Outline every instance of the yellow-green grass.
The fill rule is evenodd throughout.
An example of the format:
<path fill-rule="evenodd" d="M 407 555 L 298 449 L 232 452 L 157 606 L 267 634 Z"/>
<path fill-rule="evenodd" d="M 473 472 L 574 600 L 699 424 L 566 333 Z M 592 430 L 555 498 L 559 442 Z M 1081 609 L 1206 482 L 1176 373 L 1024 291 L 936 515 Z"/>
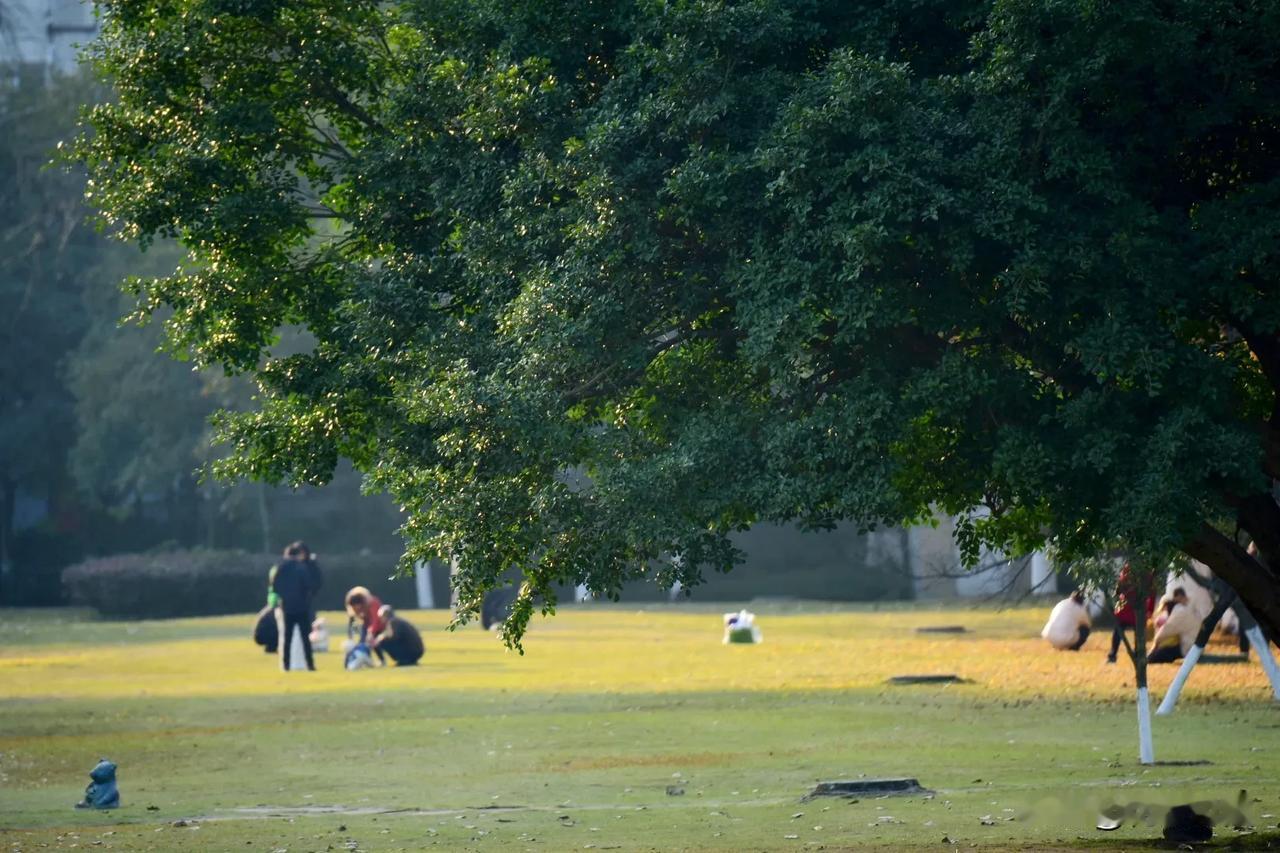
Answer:
<path fill-rule="evenodd" d="M 423 628 L 428 649 L 424 667 L 346 673 L 337 651 L 319 656 L 319 673 L 286 673 L 250 643 L 251 616 L 119 624 L 31 611 L 0 611 L 0 837 L 15 849 L 87 847 L 169 850 L 514 849 L 828 849 L 938 845 L 945 836 L 961 846 L 1062 847 L 1157 837 L 1159 826 L 1129 826 L 1105 837 L 1092 828 L 1095 809 L 1106 800 L 1164 802 L 1247 795 L 1246 807 L 1266 844 L 1280 808 L 1280 714 L 1257 662 L 1198 667 L 1176 714 L 1155 723 L 1157 758 L 1213 761 L 1209 766 L 1138 766 L 1131 668 L 1103 664 L 1105 634 L 1076 654 L 1051 652 L 1037 635 L 1045 610 L 892 609 L 779 605 L 759 608 L 765 641 L 760 646 L 721 645 L 719 611 L 710 607 L 577 607 L 535 625 L 520 657 L 476 627 L 447 633 L 442 611 L 405 614 Z M 799 802 L 816 780 L 860 776 L 917 776 L 935 797 Z M 70 811 L 100 754 L 119 762 L 124 809 L 106 814 Z M 888 686 L 892 674 L 956 673 L 968 683 L 947 686 Z M 966 634 L 919 634 L 915 627 L 963 623 Z M 1158 700 L 1175 668 L 1155 667 L 1151 685 Z"/>

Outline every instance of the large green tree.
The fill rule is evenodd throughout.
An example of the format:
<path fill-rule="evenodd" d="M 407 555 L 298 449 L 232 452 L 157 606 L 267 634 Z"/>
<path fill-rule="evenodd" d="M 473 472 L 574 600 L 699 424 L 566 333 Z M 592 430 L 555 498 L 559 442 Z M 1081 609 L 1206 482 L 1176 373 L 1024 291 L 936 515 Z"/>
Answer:
<path fill-rule="evenodd" d="M 1280 6 L 1249 0 L 876 0 L 426 1 L 356 4 L 333 0 L 108 0 L 96 59 L 120 98 L 95 110 L 80 152 L 93 171 L 92 200 L 131 237 L 178 236 L 192 251 L 189 271 L 138 288 L 144 310 L 169 306 L 172 339 L 202 360 L 259 374 L 265 407 L 223 422 L 234 452 L 225 472 L 293 482 L 324 482 L 344 455 L 406 507 L 409 557 L 456 555 L 464 608 L 510 570 L 526 579 L 506 636 L 517 642 L 539 597 L 564 580 L 607 592 L 640 573 L 693 584 L 700 568 L 732 564 L 726 533 L 759 519 L 902 524 L 938 510 L 961 515 L 961 549 L 1024 549 L 1048 540 L 1067 558 L 1116 542 L 1152 561 L 1178 550 L 1210 563 L 1280 635 L 1280 517 L 1271 484 L 1280 474 L 1280 149 Z M 304 324 L 317 343 L 303 355 L 269 358 L 273 337 L 288 324 Z M 1263 560 L 1254 562 L 1238 544 L 1237 529 L 1257 540 Z"/>

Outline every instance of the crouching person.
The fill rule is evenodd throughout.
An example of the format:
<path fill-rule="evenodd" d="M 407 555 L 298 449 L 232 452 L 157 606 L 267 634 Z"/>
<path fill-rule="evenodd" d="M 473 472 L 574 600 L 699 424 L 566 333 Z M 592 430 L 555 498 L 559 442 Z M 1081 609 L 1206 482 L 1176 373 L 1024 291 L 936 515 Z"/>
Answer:
<path fill-rule="evenodd" d="M 411 623 L 395 614 L 391 607 L 384 605 L 379 614 L 384 627 L 381 632 L 369 638 L 368 643 L 371 649 L 385 662 L 384 655 L 391 658 L 397 666 L 412 666 L 417 664 L 424 652 L 424 646 L 420 633 Z"/>
<path fill-rule="evenodd" d="M 380 599 L 365 587 L 357 586 L 349 590 L 344 599 L 345 607 L 349 617 L 347 633 L 349 639 L 355 636 L 361 644 L 368 644 L 371 638 L 385 629 L 385 623 L 382 617 L 383 605 Z M 360 632 L 356 636 L 355 627 L 357 620 L 360 624 Z"/>
<path fill-rule="evenodd" d="M 1076 651 L 1082 647 L 1091 631 L 1091 621 L 1087 611 L 1083 592 L 1077 590 L 1069 597 L 1056 604 L 1041 634 L 1055 649 Z"/>
<path fill-rule="evenodd" d="M 1166 618 L 1157 630 L 1147 657 L 1148 662 L 1153 664 L 1174 662 L 1184 657 L 1194 643 L 1201 626 L 1200 620 L 1190 606 L 1188 598 L 1183 588 L 1179 587 L 1173 590 L 1170 598 L 1163 607 Z"/>

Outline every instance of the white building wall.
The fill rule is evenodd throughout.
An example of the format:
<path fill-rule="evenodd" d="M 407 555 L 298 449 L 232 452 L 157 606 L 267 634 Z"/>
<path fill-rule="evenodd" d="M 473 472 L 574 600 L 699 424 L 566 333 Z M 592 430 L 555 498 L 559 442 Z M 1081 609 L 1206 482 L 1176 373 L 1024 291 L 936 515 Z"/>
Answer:
<path fill-rule="evenodd" d="M 9 66 L 21 65 L 42 66 L 51 71 L 66 73 L 73 71 L 78 63 L 79 46 L 90 42 L 98 33 L 98 23 L 92 4 L 75 0 L 0 0 L 0 65 Z"/>

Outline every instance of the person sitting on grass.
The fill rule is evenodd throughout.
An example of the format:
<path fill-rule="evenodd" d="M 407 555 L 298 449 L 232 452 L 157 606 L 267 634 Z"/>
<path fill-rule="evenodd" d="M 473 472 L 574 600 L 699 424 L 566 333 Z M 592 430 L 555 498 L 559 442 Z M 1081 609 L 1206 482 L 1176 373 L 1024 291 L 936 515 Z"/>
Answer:
<path fill-rule="evenodd" d="M 1184 657 L 1194 643 L 1202 624 L 1192 609 L 1184 588 L 1178 587 L 1173 590 L 1165 606 L 1166 618 L 1157 630 L 1148 654 L 1148 663 L 1170 663 Z"/>
<path fill-rule="evenodd" d="M 391 658 L 397 666 L 415 666 L 424 654 L 424 645 L 420 634 L 412 624 L 395 614 L 391 606 L 385 605 L 380 608 L 380 615 L 386 627 L 379 633 L 368 638 L 368 646 L 385 663 L 384 655 Z"/>
<path fill-rule="evenodd" d="M 1041 633 L 1055 649 L 1077 651 L 1083 646 L 1091 630 L 1091 620 L 1085 605 L 1085 599 L 1082 591 L 1076 590 L 1067 598 L 1057 603 L 1053 609 Z"/>

